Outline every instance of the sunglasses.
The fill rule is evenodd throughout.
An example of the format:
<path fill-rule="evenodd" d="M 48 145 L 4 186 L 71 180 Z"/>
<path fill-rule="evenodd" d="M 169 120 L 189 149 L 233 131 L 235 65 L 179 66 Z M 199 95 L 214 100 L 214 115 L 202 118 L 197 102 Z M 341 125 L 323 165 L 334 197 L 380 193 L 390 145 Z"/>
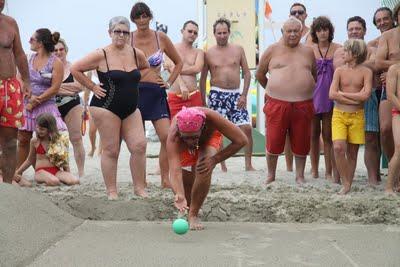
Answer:
<path fill-rule="evenodd" d="M 30 37 L 29 42 L 37 41 L 37 39 L 33 37 Z"/>
<path fill-rule="evenodd" d="M 115 30 L 112 32 L 116 35 L 121 35 L 121 34 L 125 36 L 129 36 L 130 32 L 128 31 L 119 30 Z"/>
<path fill-rule="evenodd" d="M 58 49 L 54 49 L 54 52 L 62 52 L 66 49 L 64 48 L 60 48 Z"/>
<path fill-rule="evenodd" d="M 198 34 L 198 32 L 193 30 L 188 30 L 188 33 L 196 35 Z"/>
<path fill-rule="evenodd" d="M 290 14 L 290 15 L 295 16 L 296 14 L 301 15 L 305 14 L 305 11 L 303 10 L 293 10 L 295 11 L 291 11 Z"/>

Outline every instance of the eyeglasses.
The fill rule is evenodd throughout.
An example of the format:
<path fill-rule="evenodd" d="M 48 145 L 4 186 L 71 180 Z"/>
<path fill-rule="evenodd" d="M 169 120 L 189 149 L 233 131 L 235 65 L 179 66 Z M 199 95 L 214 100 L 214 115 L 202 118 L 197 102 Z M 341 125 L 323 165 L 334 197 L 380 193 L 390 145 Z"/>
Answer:
<path fill-rule="evenodd" d="M 116 35 L 118 35 L 129 36 L 130 32 L 128 31 L 119 30 L 115 30 L 112 32 Z"/>
<path fill-rule="evenodd" d="M 306 12 L 303 10 L 293 10 L 295 11 L 291 11 L 290 14 L 290 15 L 295 16 L 296 14 L 301 15 L 302 15 Z"/>
<path fill-rule="evenodd" d="M 198 32 L 193 30 L 188 30 L 187 29 L 188 33 L 196 35 L 198 34 Z"/>
<path fill-rule="evenodd" d="M 66 49 L 64 48 L 60 48 L 58 49 L 54 49 L 54 52 L 62 52 Z"/>

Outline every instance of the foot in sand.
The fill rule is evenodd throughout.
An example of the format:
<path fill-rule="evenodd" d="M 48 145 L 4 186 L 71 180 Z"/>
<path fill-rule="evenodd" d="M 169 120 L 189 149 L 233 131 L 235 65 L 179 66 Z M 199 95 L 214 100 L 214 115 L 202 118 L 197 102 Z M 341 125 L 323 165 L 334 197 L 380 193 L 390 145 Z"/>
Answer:
<path fill-rule="evenodd" d="M 296 177 L 296 181 L 297 185 L 301 185 L 306 183 L 305 178 L 303 177 Z"/>
<path fill-rule="evenodd" d="M 268 176 L 265 182 L 266 185 L 270 184 L 275 181 L 275 177 L 273 176 Z"/>
<path fill-rule="evenodd" d="M 257 171 L 251 164 L 250 166 L 246 166 L 245 169 L 245 171 Z"/>
<path fill-rule="evenodd" d="M 319 172 L 316 170 L 312 170 L 311 173 L 313 178 L 317 179 L 318 177 L 319 179 Z"/>
<path fill-rule="evenodd" d="M 338 192 L 338 195 L 345 195 L 350 192 L 351 186 L 349 186 L 343 185 L 342 189 Z"/>
<path fill-rule="evenodd" d="M 146 189 L 134 189 L 134 194 L 141 197 L 146 198 L 148 197 L 148 195 L 146 191 L 144 190 Z"/>
<path fill-rule="evenodd" d="M 170 181 L 163 180 L 162 182 L 161 180 L 161 185 L 163 189 L 171 188 L 172 190 L 172 186 Z"/>
<path fill-rule="evenodd" d="M 92 148 L 90 152 L 88 154 L 89 157 L 93 157 L 94 153 L 96 149 L 96 147 L 95 147 L 93 148 Z"/>
<path fill-rule="evenodd" d="M 333 183 L 333 178 L 332 174 L 328 173 L 325 173 L 325 179 L 329 181 L 332 181 Z"/>
<path fill-rule="evenodd" d="M 370 186 L 374 186 L 372 187 L 379 185 L 379 181 L 377 180 L 368 180 L 368 185 Z"/>
<path fill-rule="evenodd" d="M 225 162 L 221 163 L 221 171 L 225 173 L 227 172 L 227 168 L 225 163 L 223 163 Z"/>
<path fill-rule="evenodd" d="M 196 216 L 190 216 L 188 220 L 189 221 L 190 229 L 191 230 L 203 230 L 204 228 L 204 227 L 200 222 L 199 218 Z"/>
<path fill-rule="evenodd" d="M 108 200 L 112 201 L 117 200 L 118 200 L 118 193 L 116 192 L 110 192 L 107 194 Z"/>
<path fill-rule="evenodd" d="M 388 196 L 397 196 L 397 193 L 392 189 L 385 189 L 385 194 Z"/>
<path fill-rule="evenodd" d="M 23 179 L 22 175 L 18 183 L 20 185 L 18 186 L 25 187 L 32 187 L 32 183 L 28 180 L 24 178 Z"/>

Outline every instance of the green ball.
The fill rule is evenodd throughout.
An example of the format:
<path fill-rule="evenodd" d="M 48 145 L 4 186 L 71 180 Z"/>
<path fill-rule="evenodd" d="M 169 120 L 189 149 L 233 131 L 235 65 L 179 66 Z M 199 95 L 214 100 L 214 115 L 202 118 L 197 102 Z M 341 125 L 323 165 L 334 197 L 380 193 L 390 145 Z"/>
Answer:
<path fill-rule="evenodd" d="M 184 219 L 181 218 L 177 219 L 173 222 L 172 227 L 173 231 L 177 234 L 181 235 L 186 233 L 189 229 L 189 225 L 187 221 Z"/>

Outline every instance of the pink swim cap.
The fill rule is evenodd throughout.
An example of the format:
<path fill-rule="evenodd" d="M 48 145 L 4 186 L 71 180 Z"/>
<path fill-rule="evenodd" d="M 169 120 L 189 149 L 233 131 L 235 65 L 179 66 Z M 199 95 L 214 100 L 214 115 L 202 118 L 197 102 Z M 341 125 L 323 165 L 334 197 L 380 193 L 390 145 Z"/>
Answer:
<path fill-rule="evenodd" d="M 183 107 L 181 111 L 177 113 L 176 117 L 177 119 L 177 124 L 179 131 L 188 133 L 200 131 L 204 123 L 206 116 L 204 112 L 196 108 L 189 108 Z"/>

